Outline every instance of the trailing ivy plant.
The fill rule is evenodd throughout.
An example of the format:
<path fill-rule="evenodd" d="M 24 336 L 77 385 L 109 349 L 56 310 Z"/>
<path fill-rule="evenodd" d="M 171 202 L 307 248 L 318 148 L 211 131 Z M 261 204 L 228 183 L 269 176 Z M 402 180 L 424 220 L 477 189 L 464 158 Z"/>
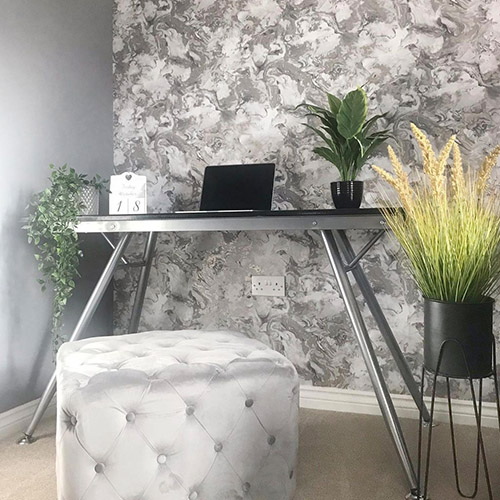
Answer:
<path fill-rule="evenodd" d="M 85 207 L 79 195 L 84 187 L 93 187 L 100 192 L 105 188 L 105 182 L 98 175 L 88 180 L 86 175 L 77 173 L 73 168 L 68 168 L 66 164 L 58 168 L 50 164 L 51 174 L 49 187 L 33 196 L 29 206 L 30 212 L 26 226 L 28 242 L 36 247 L 35 258 L 42 276 L 38 281 L 43 291 L 49 286 L 53 291 L 52 316 L 52 335 L 54 352 L 65 340 L 62 333 L 64 311 L 68 300 L 72 296 L 75 285 L 75 280 L 79 275 L 78 268 L 80 259 L 83 255 L 79 246 L 77 234 L 74 229 L 79 215 Z"/>
<path fill-rule="evenodd" d="M 342 181 L 351 181 L 355 180 L 361 169 L 376 148 L 390 137 L 389 130 L 372 131 L 378 120 L 386 117 L 387 113 L 376 115 L 367 120 L 367 97 L 365 92 L 361 87 L 348 93 L 343 100 L 327 92 L 328 104 L 328 109 L 307 103 L 299 105 L 306 108 L 309 112 L 306 116 L 312 116 L 321 122 L 320 128 L 305 123 L 303 124 L 315 132 L 326 144 L 326 146 L 313 148 L 314 152 L 336 166 L 339 172 Z"/>

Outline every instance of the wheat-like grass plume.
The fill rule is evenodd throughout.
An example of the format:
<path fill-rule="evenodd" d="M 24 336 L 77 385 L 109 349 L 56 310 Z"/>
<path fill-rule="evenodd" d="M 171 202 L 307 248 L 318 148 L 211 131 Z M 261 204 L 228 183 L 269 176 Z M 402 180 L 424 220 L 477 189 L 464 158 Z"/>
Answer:
<path fill-rule="evenodd" d="M 391 163 L 396 174 L 398 181 L 398 185 L 401 198 L 404 202 L 407 207 L 411 206 L 411 201 L 414 194 L 409 182 L 408 176 L 404 170 L 402 165 L 390 144 L 387 149 Z"/>
<path fill-rule="evenodd" d="M 499 156 L 500 156 L 500 145 L 497 145 L 485 158 L 481 167 L 479 171 L 476 184 L 476 188 L 478 193 L 482 193 L 485 189 L 490 178 L 493 167 L 495 166 Z"/>
<path fill-rule="evenodd" d="M 437 174 L 440 175 L 444 174 L 445 170 L 450 154 L 455 143 L 456 137 L 455 135 L 452 135 L 442 150 L 437 161 Z"/>
<path fill-rule="evenodd" d="M 442 199 L 446 196 L 447 192 L 446 173 L 446 168 L 447 164 L 452 148 L 455 143 L 456 136 L 453 134 L 447 142 L 441 152 L 437 160 L 433 178 L 432 183 L 434 190 L 434 197 Z"/>
<path fill-rule="evenodd" d="M 387 171 L 380 167 L 375 165 L 372 165 L 372 169 L 380 175 L 386 182 L 392 186 L 398 191 L 398 183 L 396 179 L 390 174 Z"/>
<path fill-rule="evenodd" d="M 428 176 L 432 175 L 435 169 L 436 163 L 436 158 L 431 144 L 427 137 L 415 124 L 411 123 L 411 129 L 422 153 L 423 159 L 423 165 L 424 171 Z"/>
<path fill-rule="evenodd" d="M 396 190 L 398 194 L 402 204 L 406 210 L 411 210 L 411 200 L 412 192 L 406 174 L 402 170 L 401 166 L 401 174 L 405 177 L 401 178 L 399 174 L 395 177 L 382 168 L 372 164 L 372 169 L 376 172 L 388 183 Z"/>
<path fill-rule="evenodd" d="M 451 180 L 452 193 L 455 198 L 458 198 L 464 195 L 465 187 L 464 173 L 463 170 L 462 158 L 459 146 L 455 142 L 453 145 L 453 163 L 452 163 L 450 180 Z"/>

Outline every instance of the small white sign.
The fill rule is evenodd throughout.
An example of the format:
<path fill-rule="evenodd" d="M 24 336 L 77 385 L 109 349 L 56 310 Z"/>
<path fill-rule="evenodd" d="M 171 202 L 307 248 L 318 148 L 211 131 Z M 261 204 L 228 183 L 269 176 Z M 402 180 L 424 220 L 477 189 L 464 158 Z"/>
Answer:
<path fill-rule="evenodd" d="M 134 173 L 126 172 L 119 175 L 112 175 L 110 178 L 109 215 L 122 214 L 143 214 L 147 213 L 147 192 L 146 190 L 147 180 L 146 176 L 138 175 Z"/>

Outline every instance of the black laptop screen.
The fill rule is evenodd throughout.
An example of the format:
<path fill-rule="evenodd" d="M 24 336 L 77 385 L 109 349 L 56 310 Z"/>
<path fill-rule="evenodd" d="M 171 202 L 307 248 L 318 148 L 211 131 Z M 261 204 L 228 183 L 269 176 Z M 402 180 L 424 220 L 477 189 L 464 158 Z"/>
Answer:
<path fill-rule="evenodd" d="M 210 166 L 205 168 L 200 210 L 271 210 L 274 179 L 275 165 L 271 163 L 265 164 Z"/>

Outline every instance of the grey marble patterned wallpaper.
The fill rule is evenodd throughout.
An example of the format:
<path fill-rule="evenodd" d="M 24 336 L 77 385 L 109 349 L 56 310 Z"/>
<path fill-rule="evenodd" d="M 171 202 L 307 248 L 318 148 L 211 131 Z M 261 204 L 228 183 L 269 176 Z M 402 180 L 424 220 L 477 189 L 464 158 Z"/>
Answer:
<path fill-rule="evenodd" d="M 500 2 L 494 0 L 418 1 L 380 0 L 195 0 L 188 2 L 169 0 L 115 0 L 114 42 L 115 74 L 115 171 L 133 171 L 148 176 L 149 210 L 155 212 L 197 208 L 205 165 L 268 161 L 277 162 L 274 209 L 330 208 L 329 182 L 338 178 L 333 167 L 310 152 L 317 141 L 301 124 L 305 119 L 294 107 L 305 100 L 322 104 L 324 91 L 343 94 L 357 85 L 366 85 L 372 113 L 390 111 L 396 137 L 395 146 L 407 166 L 415 159 L 414 145 L 408 134 L 411 120 L 433 136 L 440 147 L 451 133 L 457 133 L 465 155 L 472 164 L 499 141 L 499 110 Z M 294 362 L 303 380 L 317 385 L 366 390 L 371 386 L 317 233 L 284 233 L 237 233 L 161 235 L 140 329 L 236 328 L 273 346 Z M 404 352 L 415 371 L 421 362 L 422 309 L 420 296 L 398 258 L 398 247 L 386 237 L 365 260 L 366 270 Z M 126 331 L 136 270 L 121 273 L 116 281 L 116 332 Z M 286 298 L 255 298 L 250 295 L 250 275 L 287 275 Z M 367 323 L 392 393 L 404 393 L 403 383 L 372 320 Z M 366 168 L 362 177 L 366 182 L 365 206 L 376 203 L 378 179 Z M 351 234 L 357 247 L 370 235 Z M 384 150 L 373 161 L 387 167 Z M 466 397 L 466 387 L 457 385 L 455 394 Z M 139 254 L 139 241 L 130 248 Z"/>

